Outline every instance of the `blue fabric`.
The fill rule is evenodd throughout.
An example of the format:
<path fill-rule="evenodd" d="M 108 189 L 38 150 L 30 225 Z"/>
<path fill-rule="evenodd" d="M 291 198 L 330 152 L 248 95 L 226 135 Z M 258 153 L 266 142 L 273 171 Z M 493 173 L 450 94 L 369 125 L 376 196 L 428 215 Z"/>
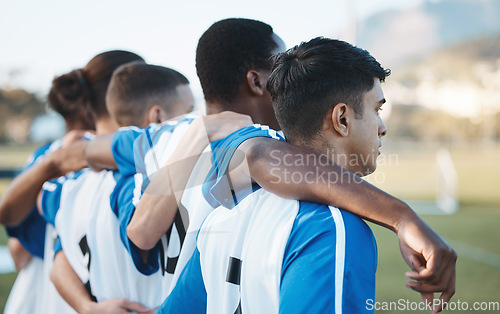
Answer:
<path fill-rule="evenodd" d="M 60 239 L 58 235 L 54 244 L 54 257 L 55 257 L 57 253 L 63 250 L 62 248 L 62 244 Z"/>
<path fill-rule="evenodd" d="M 8 227 L 6 227 L 7 234 L 11 237 L 17 238 L 25 249 L 33 255 L 38 257 L 43 258 L 44 254 L 44 247 L 46 224 L 45 220 L 39 213 L 35 205 L 29 214 L 19 225 Z M 29 158 L 22 171 L 24 172 L 31 167 L 41 158 L 46 154 L 52 143 L 48 143 L 37 148 Z"/>
<path fill-rule="evenodd" d="M 135 207 L 132 201 L 134 194 L 135 184 L 134 175 L 119 179 L 111 196 L 111 207 L 118 218 L 120 226 L 120 238 L 123 244 L 131 256 L 136 267 L 140 272 L 146 275 L 149 275 L 159 270 L 159 258 L 160 242 L 152 249 L 148 251 L 148 257 L 145 263 L 141 256 L 141 250 L 128 238 L 127 231 L 127 227 L 135 211 Z"/>
<path fill-rule="evenodd" d="M 44 247 L 45 237 L 46 223 L 43 217 L 39 214 L 36 205 L 31 211 L 27 217 L 18 225 L 13 227 L 6 227 L 7 233 L 10 237 L 17 238 L 25 249 L 33 255 L 38 257 L 43 258 L 44 254 Z"/>
<path fill-rule="evenodd" d="M 41 209 L 43 217 L 45 221 L 55 226 L 55 221 L 57 213 L 60 207 L 60 203 L 61 195 L 64 183 L 68 180 L 75 180 L 81 175 L 87 171 L 91 171 L 87 168 L 81 170 L 76 172 L 70 177 L 61 177 L 45 182 L 42 188 L 42 194 Z"/>
<path fill-rule="evenodd" d="M 147 153 L 157 144 L 163 133 L 168 132 L 173 132 L 178 125 L 185 122 L 191 123 L 194 119 L 190 118 L 184 118 L 175 123 L 155 124 L 150 124 L 146 129 L 141 129 L 132 127 L 119 130 L 115 135 L 113 139 L 112 146 L 113 155 L 117 164 L 121 177 L 117 182 L 110 199 L 111 208 L 118 218 L 120 226 L 120 238 L 123 244 L 131 256 L 138 271 L 146 275 L 149 275 L 159 270 L 159 255 L 162 248 L 160 241 L 156 244 L 154 248 L 148 251 L 145 263 L 141 256 L 141 250 L 128 238 L 127 229 L 135 211 L 135 207 L 133 203 L 134 191 L 139 189 L 141 196 L 149 183 L 144 160 Z M 136 174 L 141 175 L 140 186 L 136 186 Z"/>
<path fill-rule="evenodd" d="M 143 263 L 140 251 L 127 237 L 126 229 L 135 209 L 132 203 L 135 185 L 134 176 L 138 170 L 138 166 L 144 163 L 137 162 L 137 152 L 134 146 L 136 139 L 147 132 L 150 128 L 154 128 L 158 125 L 152 124 L 145 129 L 134 127 L 128 127 L 119 129 L 113 137 L 111 148 L 118 170 L 120 174 L 119 178 L 115 177 L 117 183 L 111 195 L 110 200 L 111 208 L 119 220 L 120 226 L 120 237 L 122 242 L 131 255 L 138 270 L 147 275 L 153 273 L 158 269 L 158 264 L 154 265 L 154 259 L 152 262 L 153 266 Z"/>
<path fill-rule="evenodd" d="M 280 289 L 280 313 L 335 313 L 335 306 L 336 280 L 335 276 L 336 264 L 336 225 L 328 206 L 307 202 L 300 202 L 300 208 L 296 218 L 285 250 L 283 262 Z M 377 253 L 375 241 L 370 228 L 358 217 L 350 213 L 341 211 L 345 229 L 345 259 L 342 292 L 342 310 L 346 313 L 360 313 L 369 312 L 366 308 L 366 300 L 375 298 L 375 275 L 377 263 Z"/>
<path fill-rule="evenodd" d="M 22 171 L 24 171 L 28 169 L 34 165 L 39 159 L 41 157 L 45 156 L 45 155 L 52 144 L 54 142 L 50 142 L 37 148 L 28 159 L 27 163 L 24 166 Z"/>
<path fill-rule="evenodd" d="M 170 294 L 158 310 L 157 313 L 176 313 L 180 314 L 184 313 L 188 314 L 197 313 L 206 313 L 207 295 L 204 284 L 201 270 L 200 253 L 197 248 L 196 248 L 191 258 L 186 265 L 178 280 L 176 285 Z"/>
<path fill-rule="evenodd" d="M 147 176 L 145 163 L 144 161 L 145 157 L 149 151 L 151 151 L 154 146 L 156 146 L 164 133 L 172 133 L 178 125 L 187 122 L 189 125 L 195 119 L 187 117 L 175 122 L 160 124 L 150 124 L 144 131 L 136 140 L 134 143 L 134 158 L 136 166 L 136 173 L 141 173 L 143 176 L 143 181 L 149 183 Z M 155 158 L 157 171 L 161 167 L 156 160 L 156 155 Z"/>
<path fill-rule="evenodd" d="M 136 173 L 136 167 L 134 159 L 134 148 L 133 144 L 137 137 L 139 137 L 144 131 L 144 129 L 136 127 L 129 127 L 125 128 L 121 128 L 114 134 L 111 145 L 111 148 L 118 170 L 122 176 L 132 175 Z"/>
<path fill-rule="evenodd" d="M 56 179 L 44 183 L 42 190 L 42 194 L 41 209 L 44 219 L 49 223 L 55 226 L 55 221 L 56 215 L 60 207 L 60 200 L 64 181 Z"/>
<path fill-rule="evenodd" d="M 237 205 L 239 201 L 243 200 L 247 196 L 258 189 L 258 185 L 253 185 L 252 190 L 233 191 L 231 183 L 229 179 L 228 172 L 229 165 L 232 158 L 238 147 L 244 142 L 249 139 L 257 137 L 262 137 L 275 138 L 284 141 L 286 140 L 274 131 L 265 126 L 255 125 L 240 129 L 220 140 L 211 143 L 213 158 L 213 165 L 208 174 L 202 188 L 203 194 L 208 203 L 212 205 L 214 208 L 220 205 L 230 209 Z"/>
<path fill-rule="evenodd" d="M 280 313 L 335 313 L 335 279 L 336 257 L 336 225 L 328 206 L 307 202 L 300 202 L 300 208 L 295 220 L 284 252 L 280 286 Z M 346 313 L 357 313 L 374 312 L 366 310 L 366 300 L 375 298 L 375 275 L 377 264 L 377 250 L 375 240 L 371 230 L 363 220 L 348 212 L 340 211 L 345 226 L 345 258 L 342 291 L 342 310 Z M 206 313 L 207 294 L 203 281 L 199 251 L 196 249 L 181 275 L 174 289 L 162 305 L 158 313 Z"/>

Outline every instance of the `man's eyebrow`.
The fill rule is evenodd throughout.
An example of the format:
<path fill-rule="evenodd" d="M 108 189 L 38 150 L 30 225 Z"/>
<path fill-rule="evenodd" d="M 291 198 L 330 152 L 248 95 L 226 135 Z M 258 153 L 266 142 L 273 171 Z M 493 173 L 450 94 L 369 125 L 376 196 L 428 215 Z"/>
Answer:
<path fill-rule="evenodd" d="M 379 103 L 380 105 L 384 105 L 382 104 L 386 103 L 386 99 L 384 98 L 380 100 Z"/>

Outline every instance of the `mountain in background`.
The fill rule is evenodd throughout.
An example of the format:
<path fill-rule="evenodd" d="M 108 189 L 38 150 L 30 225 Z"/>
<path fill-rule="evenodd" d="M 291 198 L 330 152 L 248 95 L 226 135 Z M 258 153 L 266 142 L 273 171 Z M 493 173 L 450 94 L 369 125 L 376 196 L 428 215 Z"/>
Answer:
<path fill-rule="evenodd" d="M 408 62 L 398 67 L 389 78 L 384 87 L 385 94 L 393 105 L 388 125 L 395 135 L 419 140 L 474 141 L 481 139 L 486 143 L 490 143 L 500 140 L 500 31 L 495 35 L 477 37 L 445 48 L 441 48 L 418 60 Z"/>
<path fill-rule="evenodd" d="M 427 1 L 410 9 L 402 11 L 385 11 L 358 22 L 356 44 L 368 50 L 373 55 L 385 66 L 393 68 L 411 60 L 419 59 L 439 49 L 460 43 L 476 37 L 494 34 L 500 32 L 500 1 L 496 0 L 443 0 L 439 1 Z"/>
<path fill-rule="evenodd" d="M 449 80 L 457 81 L 462 80 L 479 87 L 487 87 L 494 84 L 490 89 L 495 89 L 500 93 L 500 31 L 494 35 L 476 37 L 444 48 L 440 48 L 429 54 L 424 58 L 407 62 L 400 66 L 391 74 L 391 80 L 396 80 L 410 87 L 416 85 L 430 75 L 432 75 L 434 81 L 439 82 Z"/>

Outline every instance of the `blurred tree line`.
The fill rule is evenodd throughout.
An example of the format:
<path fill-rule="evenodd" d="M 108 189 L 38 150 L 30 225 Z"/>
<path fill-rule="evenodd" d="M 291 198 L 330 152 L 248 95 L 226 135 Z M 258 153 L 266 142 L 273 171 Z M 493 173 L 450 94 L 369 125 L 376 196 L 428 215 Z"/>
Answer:
<path fill-rule="evenodd" d="M 388 135 L 393 138 L 421 141 L 434 141 L 451 143 L 456 142 L 475 142 L 486 139 L 498 141 L 500 138 L 500 112 L 496 113 L 492 119 L 491 117 L 486 121 L 480 117 L 472 118 L 454 116 L 442 111 L 429 109 L 416 105 L 393 105 L 390 117 L 386 122 L 388 130 Z M 485 130 L 484 123 L 490 123 L 493 121 L 493 130 L 485 135 Z"/>
<path fill-rule="evenodd" d="M 413 60 L 393 70 L 393 74 L 384 86 L 385 95 L 392 104 L 390 116 L 386 121 L 390 137 L 406 140 L 456 142 L 500 141 L 500 33 L 473 39 L 438 51 L 419 60 Z M 0 144 L 11 143 L 24 143 L 29 141 L 30 127 L 33 120 L 36 116 L 45 114 L 47 109 L 45 101 L 35 94 L 19 89 L 0 89 Z M 456 115 L 456 113 L 465 109 L 473 109 L 469 114 Z"/>
<path fill-rule="evenodd" d="M 390 117 L 386 122 L 390 137 L 421 141 L 441 141 L 446 142 L 469 141 L 477 141 L 484 139 L 484 121 L 480 118 L 457 117 L 443 111 L 435 110 L 416 105 L 401 105 L 393 104 Z M 46 105 L 38 96 L 21 89 L 13 90 L 0 90 L 0 144 L 13 143 L 23 144 L 29 141 L 29 133 L 31 124 L 35 116 L 46 114 Z M 500 112 L 496 112 L 493 119 L 493 133 L 496 141 L 500 140 Z"/>
<path fill-rule="evenodd" d="M 46 104 L 39 97 L 22 89 L 14 89 L 12 90 L 0 89 L 0 143 L 4 144 L 9 142 L 20 143 L 26 143 L 29 139 L 30 126 L 35 116 L 46 113 Z"/>
<path fill-rule="evenodd" d="M 500 33 L 487 36 L 483 36 L 449 47 L 441 49 L 421 59 L 412 61 L 394 70 L 384 89 L 386 96 L 393 104 L 390 117 L 387 121 L 390 136 L 423 141 L 442 141 L 446 142 L 469 141 L 498 142 L 500 138 Z"/>

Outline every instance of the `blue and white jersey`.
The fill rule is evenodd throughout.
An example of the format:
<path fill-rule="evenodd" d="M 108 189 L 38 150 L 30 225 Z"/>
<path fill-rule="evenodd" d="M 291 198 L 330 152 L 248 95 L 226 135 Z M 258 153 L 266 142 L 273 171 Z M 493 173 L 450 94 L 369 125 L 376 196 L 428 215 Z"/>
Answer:
<path fill-rule="evenodd" d="M 19 226 L 5 228 L 10 236 L 18 238 L 21 243 L 33 256 L 29 264 L 23 269 L 19 273 L 9 295 L 5 309 L 5 313 L 25 314 L 38 313 L 75 313 L 75 311 L 64 301 L 55 288 L 49 277 L 54 253 L 54 231 L 52 226 L 46 223 L 45 219 L 40 215 L 36 205 Z M 61 147 L 62 140 L 57 140 L 39 148 L 31 155 L 23 169 L 24 171 L 33 166 L 49 153 Z"/>
<path fill-rule="evenodd" d="M 120 223 L 120 235 L 122 243 L 130 254 L 138 271 L 146 275 L 151 275 L 161 269 L 163 274 L 168 277 L 170 268 L 167 269 L 168 260 L 165 255 L 171 254 L 168 247 L 173 247 L 173 240 L 177 243 L 180 238 L 176 228 L 172 227 L 154 249 L 150 250 L 148 257 L 144 262 L 139 249 L 128 239 L 126 229 L 135 211 L 137 205 L 151 178 L 168 160 L 194 119 L 189 116 L 179 121 L 170 121 L 160 124 L 152 124 L 141 132 L 129 130 L 115 135 L 112 145 L 113 154 L 119 171 L 123 176 L 119 181 L 111 197 L 111 206 Z"/>
<path fill-rule="evenodd" d="M 89 250 L 92 258 L 89 271 L 90 285 L 92 289 L 92 293 L 99 303 L 111 299 L 126 299 L 130 301 L 138 302 L 150 308 L 157 308 L 165 297 L 165 293 L 167 286 L 160 271 L 147 275 L 143 274 L 137 270 L 129 253 L 121 241 L 120 234 L 120 226 L 118 218 L 110 206 L 109 197 L 114 190 L 111 189 L 100 192 L 108 195 L 108 199 L 103 201 L 98 211 L 94 211 L 89 220 L 89 228 L 87 238 Z"/>
<path fill-rule="evenodd" d="M 366 312 L 366 299 L 374 299 L 377 258 L 376 243 L 370 228 L 357 216 L 333 207 L 313 203 L 283 199 L 262 189 L 234 203 L 228 196 L 224 175 L 227 171 L 224 161 L 233 157 L 229 151 L 221 160 L 217 183 L 209 190 L 214 199 L 224 205 L 213 211 L 206 219 L 199 232 L 196 249 L 173 290 L 160 309 L 159 313 L 305 313 L 353 313 Z M 231 142 L 221 145 L 227 147 Z"/>
<path fill-rule="evenodd" d="M 107 202 L 103 199 L 99 210 L 92 213 L 89 220 L 89 228 L 87 238 L 92 260 L 89 273 L 92 292 L 98 301 L 121 298 L 137 302 L 154 309 L 159 307 L 167 295 L 172 275 L 167 272 L 165 257 L 169 252 L 170 246 L 166 243 L 172 243 L 173 236 L 168 240 L 166 235 L 162 238 L 162 243 L 149 252 L 144 262 L 142 254 L 146 253 L 140 251 L 127 237 L 126 228 L 132 216 L 143 190 L 149 182 L 147 169 L 154 171 L 160 168 L 154 168 L 156 164 L 163 165 L 172 153 L 193 119 L 189 118 L 178 121 L 170 121 L 160 125 L 153 124 L 144 129 L 133 127 L 120 128 L 115 134 L 112 141 L 112 152 L 118 168 L 117 175 L 117 183 L 113 189 L 100 190 L 107 195 Z M 152 164 L 153 168 L 146 168 Z M 175 230 L 170 232 L 174 234 Z"/>
<path fill-rule="evenodd" d="M 64 176 L 45 182 L 42 187 L 41 211 L 45 221 L 52 225 L 55 229 L 48 236 L 50 240 L 52 252 L 51 257 L 55 256 L 55 250 L 64 249 L 68 260 L 77 274 L 84 283 L 88 282 L 88 271 L 87 266 L 89 259 L 86 241 L 86 235 L 88 216 L 89 211 L 95 209 L 92 205 L 93 199 L 106 175 L 107 171 L 96 174 L 86 168 L 75 172 L 69 172 Z M 95 136 L 92 134 L 86 134 L 83 140 L 90 140 Z M 86 264 L 83 268 L 80 264 Z"/>
<path fill-rule="evenodd" d="M 11 237 L 14 237 L 18 239 L 26 250 L 36 257 L 43 258 L 46 223 L 42 216 L 39 213 L 35 205 L 29 214 L 19 225 L 11 227 L 6 227 L 7 234 Z M 22 171 L 25 171 L 30 168 L 42 159 L 47 154 L 60 147 L 61 145 L 61 140 L 58 140 L 44 145 L 36 149 L 28 159 Z"/>
<path fill-rule="evenodd" d="M 60 240 L 57 236 L 54 226 L 47 222 L 47 226 L 45 236 L 45 247 L 43 265 L 43 274 L 44 280 L 43 280 L 41 292 L 38 298 L 38 303 L 37 311 L 30 313 L 76 313 L 72 307 L 61 297 L 54 285 L 50 279 L 50 274 L 52 267 L 56 251 L 57 252 L 61 249 Z"/>
<path fill-rule="evenodd" d="M 140 196 L 149 182 L 149 178 L 166 163 L 189 127 L 192 119 L 176 122 L 170 122 L 160 125 L 152 125 L 135 140 L 134 147 L 135 165 L 138 173 L 124 182 L 118 182 L 117 187 L 112 197 L 112 207 L 119 218 L 122 241 L 132 257 L 136 268 L 143 274 L 155 274 L 160 271 L 164 276 L 164 280 L 170 287 L 164 295 L 164 299 L 173 287 L 180 273 L 192 254 L 196 245 L 196 235 L 201 224 L 205 218 L 214 208 L 213 197 L 203 193 L 203 183 L 213 163 L 212 158 L 199 158 L 190 176 L 172 227 L 149 254 L 146 261 L 141 258 L 139 249 L 127 238 L 126 229 L 131 219 Z M 253 133 L 250 137 L 261 136 L 271 137 L 276 136 L 275 132 L 266 127 L 256 125 L 247 129 L 243 129 L 232 134 L 233 137 L 240 138 L 242 143 L 246 138 L 242 135 Z M 218 145 L 215 141 L 204 150 L 204 155 L 211 156 L 213 147 L 218 151 Z M 113 148 L 114 153 L 121 150 Z M 114 157 L 117 161 L 123 159 Z M 129 151 L 126 156 L 131 156 Z M 132 164 L 129 162 L 122 165 Z M 122 185 L 119 190 L 118 185 Z"/>
<path fill-rule="evenodd" d="M 89 274 L 93 294 L 99 302 L 111 299 L 121 298 L 140 303 L 151 308 L 157 308 L 164 298 L 168 286 L 161 271 L 142 270 L 141 266 L 148 267 L 149 263 L 142 263 L 141 251 L 125 246 L 123 242 L 128 243 L 128 237 L 125 242 L 122 235 L 126 236 L 126 227 L 128 223 L 123 225 L 123 233 L 121 229 L 120 220 L 140 199 L 142 184 L 142 175 L 137 173 L 136 160 L 138 153 L 134 151 L 134 143 L 137 137 L 152 129 L 156 129 L 158 125 L 154 124 L 145 129 L 134 127 L 125 127 L 118 130 L 113 137 L 111 147 L 118 170 L 115 176 L 118 180 L 116 185 L 110 189 L 104 190 L 100 192 L 108 196 L 102 198 L 99 212 L 95 210 L 89 218 L 88 244 L 92 257 Z M 158 263 L 158 255 L 151 253 L 152 258 L 148 259 L 152 264 Z M 134 261 L 139 265 L 139 269 L 135 266 Z M 135 253 L 129 254 L 129 250 Z"/>
<path fill-rule="evenodd" d="M 89 284 L 89 269 L 93 258 L 88 246 L 88 232 L 89 220 L 95 211 L 101 210 L 100 206 L 104 201 L 109 203 L 109 196 L 116 183 L 116 180 L 112 171 L 93 172 L 89 168 L 78 172 L 72 177 L 66 177 L 45 183 L 43 187 L 42 202 L 42 211 L 47 221 L 54 225 L 56 232 L 60 239 L 62 248 L 71 266 L 84 284 Z M 91 286 L 89 290 L 91 293 Z"/>
<path fill-rule="evenodd" d="M 234 132 L 223 139 L 214 142 L 205 149 L 204 154 L 212 154 L 212 159 L 200 158 L 194 168 L 185 188 L 182 198 L 178 216 L 187 212 L 188 218 L 188 225 L 182 248 L 175 271 L 172 286 L 172 290 L 185 266 L 188 262 L 196 247 L 196 238 L 200 228 L 207 215 L 222 203 L 228 206 L 233 206 L 235 202 L 242 199 L 247 195 L 252 192 L 252 186 L 249 184 L 248 188 L 234 193 L 231 192 L 231 183 L 224 174 L 226 170 L 220 171 L 228 168 L 230 159 L 236 150 L 242 143 L 251 138 L 258 137 L 264 137 L 273 138 L 279 140 L 284 140 L 277 132 L 264 125 L 255 124 L 255 125 L 243 128 Z"/>

